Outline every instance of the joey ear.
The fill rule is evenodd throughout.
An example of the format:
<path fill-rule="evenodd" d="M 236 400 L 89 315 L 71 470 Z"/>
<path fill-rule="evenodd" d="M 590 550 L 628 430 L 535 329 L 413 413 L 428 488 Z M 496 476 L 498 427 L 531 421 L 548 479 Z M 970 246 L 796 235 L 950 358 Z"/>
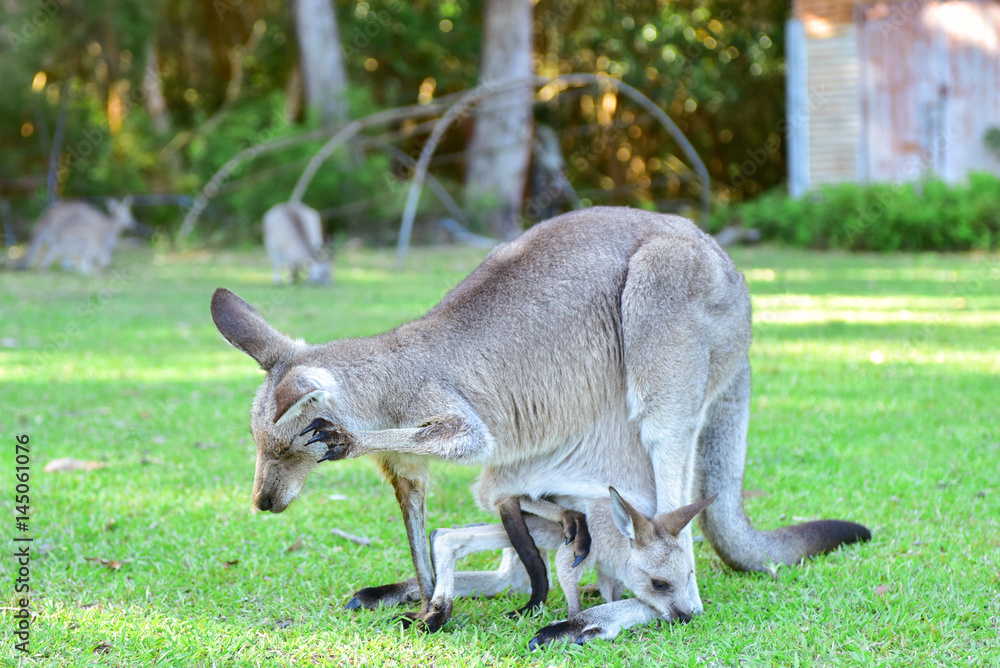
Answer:
<path fill-rule="evenodd" d="M 652 526 L 650 520 L 644 516 L 630 504 L 622 498 L 613 487 L 608 487 L 611 499 L 612 515 L 615 524 L 621 533 L 626 537 L 640 545 L 645 544 L 652 536 Z"/>
<path fill-rule="evenodd" d="M 719 496 L 716 494 L 708 498 L 698 502 L 687 505 L 665 514 L 659 515 L 654 520 L 660 528 L 675 537 L 691 522 L 696 515 L 706 508 Z"/>
<path fill-rule="evenodd" d="M 253 307 L 234 293 L 224 288 L 218 288 L 213 295 L 211 302 L 211 311 L 213 319 L 220 333 L 235 347 L 241 350 L 257 361 L 264 370 L 270 370 L 294 345 L 293 341 L 270 326 Z"/>
<path fill-rule="evenodd" d="M 275 404 L 276 405 L 274 423 L 278 424 L 292 419 L 301 413 L 307 403 L 312 400 L 324 398 L 329 395 L 329 391 L 319 383 L 315 373 L 303 373 L 296 370 L 291 370 L 279 381 L 274 390 Z"/>

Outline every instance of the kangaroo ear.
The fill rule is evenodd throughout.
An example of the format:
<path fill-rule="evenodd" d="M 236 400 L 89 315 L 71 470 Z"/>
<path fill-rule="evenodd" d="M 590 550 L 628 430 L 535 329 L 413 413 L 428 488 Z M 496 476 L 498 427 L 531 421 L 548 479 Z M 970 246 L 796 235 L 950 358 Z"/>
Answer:
<path fill-rule="evenodd" d="M 316 368 L 304 370 L 300 367 L 291 370 L 279 381 L 274 390 L 275 406 L 274 424 L 281 424 L 293 419 L 300 414 L 308 403 L 315 400 L 321 401 L 330 397 L 333 380 L 325 370 Z"/>
<path fill-rule="evenodd" d="M 668 513 L 656 516 L 655 521 L 660 529 L 675 537 L 687 526 L 696 515 L 706 508 L 717 498 L 717 494 L 706 499 L 680 508 Z"/>
<path fill-rule="evenodd" d="M 616 526 L 623 535 L 639 545 L 645 544 L 651 539 L 653 534 L 651 522 L 630 504 L 622 498 L 613 487 L 608 487 L 611 499 L 612 516 Z"/>
<path fill-rule="evenodd" d="M 218 288 L 213 295 L 211 303 L 211 311 L 213 319 L 220 333 L 235 347 L 244 352 L 257 361 L 264 370 L 270 370 L 294 345 L 293 341 L 270 326 L 254 308 L 234 293 L 224 288 Z"/>

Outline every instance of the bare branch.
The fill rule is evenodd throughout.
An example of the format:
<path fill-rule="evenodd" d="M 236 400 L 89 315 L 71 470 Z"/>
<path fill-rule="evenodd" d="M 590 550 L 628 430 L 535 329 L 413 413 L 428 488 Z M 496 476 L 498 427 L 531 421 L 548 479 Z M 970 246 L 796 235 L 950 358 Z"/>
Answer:
<path fill-rule="evenodd" d="M 571 74 L 556 78 L 550 78 L 535 76 L 503 83 L 499 85 L 486 83 L 468 91 L 441 117 L 424 147 L 417 164 L 404 211 L 398 239 L 396 268 L 401 271 L 405 265 L 415 213 L 430 160 L 445 131 L 456 118 L 482 99 L 503 93 L 512 89 L 529 85 L 542 86 L 553 84 L 560 86 L 579 86 L 596 84 L 604 88 L 612 87 L 620 90 L 653 116 L 668 132 L 681 148 L 694 167 L 701 183 L 702 225 L 707 226 L 710 186 L 708 171 L 690 143 L 670 117 L 646 96 L 636 89 L 622 82 L 603 75 L 583 74 Z"/>
<path fill-rule="evenodd" d="M 319 129 L 293 137 L 287 137 L 258 143 L 239 152 L 216 172 L 195 199 L 193 207 L 188 211 L 177 235 L 177 240 L 181 241 L 188 236 L 210 200 L 218 193 L 222 185 L 244 162 L 269 153 L 337 134 L 346 126 L 340 125 L 332 127 Z M 442 97 L 432 103 L 424 105 L 420 104 L 380 111 L 352 122 L 360 124 L 359 131 L 367 128 L 408 119 L 439 114 L 446 109 L 460 95 L 454 94 Z"/>

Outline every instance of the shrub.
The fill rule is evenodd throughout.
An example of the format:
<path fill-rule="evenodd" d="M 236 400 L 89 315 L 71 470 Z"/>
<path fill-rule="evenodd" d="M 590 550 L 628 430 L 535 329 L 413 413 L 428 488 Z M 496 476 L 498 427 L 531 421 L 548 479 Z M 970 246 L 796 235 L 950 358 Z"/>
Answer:
<path fill-rule="evenodd" d="M 964 250 L 996 248 L 1000 239 L 1000 179 L 991 174 L 975 173 L 969 176 L 967 183 L 955 185 L 936 180 L 904 184 L 879 184 L 864 186 L 849 184 L 826 186 L 799 199 L 789 198 L 784 192 L 773 190 L 752 201 L 721 209 L 712 217 L 712 229 L 717 230 L 727 225 L 738 224 L 758 229 L 762 238 L 800 247 L 823 249 L 830 248 L 873 251 Z"/>

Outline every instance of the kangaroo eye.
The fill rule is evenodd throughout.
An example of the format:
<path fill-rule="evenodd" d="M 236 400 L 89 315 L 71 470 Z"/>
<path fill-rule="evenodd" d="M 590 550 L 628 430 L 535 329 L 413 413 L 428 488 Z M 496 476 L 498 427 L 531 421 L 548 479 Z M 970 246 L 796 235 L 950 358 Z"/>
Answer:
<path fill-rule="evenodd" d="M 652 579 L 651 583 L 654 589 L 660 591 L 668 591 L 672 589 L 672 587 L 670 583 L 664 580 Z"/>

